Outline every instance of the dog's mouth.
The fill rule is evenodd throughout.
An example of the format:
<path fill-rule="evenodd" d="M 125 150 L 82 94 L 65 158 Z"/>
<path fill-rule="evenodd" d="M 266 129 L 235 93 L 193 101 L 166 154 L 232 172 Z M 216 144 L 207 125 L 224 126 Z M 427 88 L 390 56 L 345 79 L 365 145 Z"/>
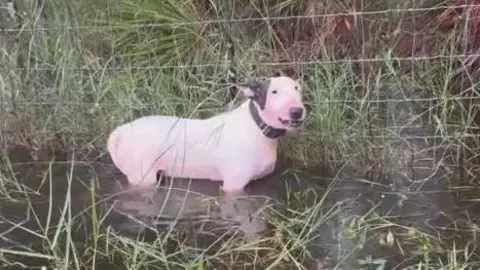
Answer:
<path fill-rule="evenodd" d="M 297 119 L 299 120 L 295 119 L 296 120 L 283 119 L 279 117 L 278 119 L 281 124 L 285 126 L 293 128 L 297 128 L 301 126 L 303 122 L 303 120 Z"/>

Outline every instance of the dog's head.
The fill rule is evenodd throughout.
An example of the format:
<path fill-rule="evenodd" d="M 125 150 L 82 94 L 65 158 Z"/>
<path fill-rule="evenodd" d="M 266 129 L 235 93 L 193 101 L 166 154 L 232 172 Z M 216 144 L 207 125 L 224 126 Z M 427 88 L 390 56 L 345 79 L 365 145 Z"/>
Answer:
<path fill-rule="evenodd" d="M 266 124 L 278 129 L 293 130 L 299 128 L 302 124 L 305 118 L 306 112 L 303 104 L 302 97 L 301 87 L 298 81 L 286 76 L 279 76 L 270 78 L 263 81 L 247 83 L 238 85 L 239 89 L 254 103 L 259 113 L 259 115 Z"/>

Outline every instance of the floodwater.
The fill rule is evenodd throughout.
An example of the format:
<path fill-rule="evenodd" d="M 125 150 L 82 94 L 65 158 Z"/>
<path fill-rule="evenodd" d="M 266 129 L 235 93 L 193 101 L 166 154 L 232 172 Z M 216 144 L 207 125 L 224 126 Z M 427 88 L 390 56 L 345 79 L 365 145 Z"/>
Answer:
<path fill-rule="evenodd" d="M 297 190 L 306 188 L 310 183 L 293 179 L 286 181 L 289 176 L 283 171 L 279 171 L 259 181 L 254 182 L 247 186 L 246 191 L 248 198 L 239 199 L 235 213 L 230 220 L 223 220 L 220 212 L 222 205 L 220 194 L 220 185 L 216 182 L 206 180 L 164 179 L 157 188 L 141 189 L 133 189 L 128 186 L 126 179 L 113 165 L 108 157 L 103 160 L 89 163 L 71 160 L 66 154 L 57 154 L 54 162 L 38 162 L 32 161 L 27 150 L 17 146 L 8 153 L 13 175 L 18 183 L 25 186 L 21 192 L 10 192 L 10 198 L 0 202 L 0 231 L 4 232 L 0 239 L 1 248 L 11 248 L 19 245 L 28 247 L 38 251 L 45 242 L 44 235 L 46 224 L 50 224 L 49 236 L 54 237 L 56 230 L 55 226 L 62 220 L 62 210 L 66 209 L 66 202 L 71 216 L 82 216 L 83 222 L 75 228 L 73 235 L 74 241 L 81 243 L 91 235 L 91 206 L 93 201 L 104 228 L 109 227 L 124 236 L 135 238 L 141 234 L 145 241 L 153 241 L 157 235 L 156 230 L 167 230 L 174 221 L 180 227 L 194 234 L 195 246 L 208 246 L 218 239 L 217 235 L 229 231 L 253 238 L 260 236 L 265 232 L 266 228 L 261 215 L 263 210 L 274 200 L 281 201 L 287 194 L 286 189 Z M 39 260 L 21 259 L 21 265 L 39 266 Z M 12 186 L 10 190 L 19 190 L 19 186 Z"/>
<path fill-rule="evenodd" d="M 472 223 L 480 224 L 466 207 L 456 202 L 445 186 L 444 176 L 449 174 L 443 169 L 431 166 L 431 162 L 420 159 L 410 164 L 411 168 L 407 170 L 399 166 L 383 171 L 380 176 L 369 175 L 369 180 L 376 180 L 376 185 L 366 180 L 364 172 L 360 172 L 353 166 L 346 166 L 330 175 L 324 168 L 300 174 L 291 172 L 286 164 L 280 164 L 273 174 L 250 184 L 247 188 L 248 195 L 258 197 L 245 203 L 233 221 L 221 220 L 218 200 L 219 184 L 206 180 L 186 180 L 164 181 L 164 186 L 156 189 L 142 190 L 132 190 L 127 187 L 125 178 L 107 159 L 90 163 L 68 161 L 68 155 L 57 155 L 57 162 L 53 164 L 32 162 L 24 149 L 16 148 L 9 155 L 13 171 L 18 182 L 30 188 L 22 192 L 10 193 L 11 198 L 1 203 L 0 244 L 3 249 L 22 246 L 39 251 L 46 241 L 43 237 L 45 228 L 50 225 L 48 233 L 51 239 L 55 238 L 56 226 L 62 219 L 61 210 L 70 209 L 70 216 L 83 215 L 84 222 L 72 228 L 72 239 L 81 243 L 87 241 L 92 231 L 90 216 L 92 199 L 96 200 L 96 207 L 104 227 L 109 227 L 128 237 L 137 237 L 140 233 L 146 241 L 153 241 L 157 230 L 165 230 L 175 220 L 188 231 L 195 235 L 193 246 L 208 246 L 217 238 L 213 232 L 230 230 L 254 237 L 262 234 L 266 228 L 261 219 L 262 209 L 271 201 L 286 201 L 287 191 L 304 190 L 308 188 L 330 188 L 324 202 L 324 208 L 339 209 L 336 213 L 313 229 L 319 236 L 309 244 L 310 259 L 305 262 L 306 268 L 311 269 L 360 269 L 357 260 L 368 253 L 388 261 L 386 269 L 402 269 L 401 265 L 409 264 L 400 254 L 380 246 L 376 240 L 367 240 L 362 250 L 356 250 L 356 242 L 343 236 L 341 229 L 355 217 L 362 217 L 373 209 L 427 233 L 434 234 L 441 228 L 445 229 L 460 225 L 455 222 L 468 214 Z M 24 266 L 38 267 L 45 261 L 29 258 L 12 257 Z M 316 198 L 305 198 L 305 204 L 313 204 Z M 71 198 L 69 207 L 65 208 L 66 198 Z M 429 178 L 433 181 L 411 181 Z M 472 234 L 458 235 L 464 238 Z M 25 198 L 24 192 L 30 193 Z M 95 182 L 96 190 L 92 190 Z M 10 187 L 14 190 L 20 187 Z"/>

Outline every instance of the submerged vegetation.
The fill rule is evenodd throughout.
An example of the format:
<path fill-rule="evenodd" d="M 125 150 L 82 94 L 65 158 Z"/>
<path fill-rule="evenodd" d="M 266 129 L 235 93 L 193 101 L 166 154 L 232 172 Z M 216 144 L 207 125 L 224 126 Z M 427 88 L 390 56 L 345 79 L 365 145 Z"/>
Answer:
<path fill-rule="evenodd" d="M 2 146 L 0 169 L 0 209 L 1 213 L 0 254 L 1 267 L 40 266 L 64 269 L 479 269 L 480 181 L 478 92 L 479 66 L 480 4 L 473 0 L 429 1 L 231 0 L 133 0 L 29 1 L 15 0 L 13 5 L 1 0 L 0 85 L 0 139 Z M 252 241 L 229 233 L 217 234 L 212 244 L 201 245 L 179 226 L 128 236 L 108 226 L 110 209 L 105 209 L 97 193 L 108 181 L 111 164 L 105 151 L 105 139 L 112 127 L 145 114 L 172 114 L 188 117 L 207 117 L 226 109 L 229 99 L 227 76 L 231 68 L 239 79 L 252 80 L 280 73 L 302 79 L 308 111 L 306 127 L 298 135 L 285 138 L 281 143 L 278 186 L 305 180 L 309 187 L 294 188 L 267 209 L 267 236 Z M 235 55 L 229 55 L 229 43 L 235 48 Z"/>

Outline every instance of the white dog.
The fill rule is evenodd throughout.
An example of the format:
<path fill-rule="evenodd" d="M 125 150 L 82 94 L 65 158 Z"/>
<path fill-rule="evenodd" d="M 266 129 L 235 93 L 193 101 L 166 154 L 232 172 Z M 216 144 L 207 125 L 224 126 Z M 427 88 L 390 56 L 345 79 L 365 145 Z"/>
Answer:
<path fill-rule="evenodd" d="M 223 182 L 222 189 L 224 193 L 230 194 L 241 192 L 248 183 L 271 173 L 274 169 L 277 158 L 277 139 L 289 131 L 300 127 L 305 117 L 305 112 L 299 82 L 288 77 L 282 76 L 270 78 L 264 81 L 238 85 L 237 87 L 249 98 L 235 109 L 206 119 L 190 119 L 171 116 L 146 116 L 120 126 L 113 130 L 108 139 L 108 150 L 114 163 L 127 177 L 130 185 L 155 185 L 158 172 L 162 171 L 163 175 L 172 177 L 206 179 Z"/>

